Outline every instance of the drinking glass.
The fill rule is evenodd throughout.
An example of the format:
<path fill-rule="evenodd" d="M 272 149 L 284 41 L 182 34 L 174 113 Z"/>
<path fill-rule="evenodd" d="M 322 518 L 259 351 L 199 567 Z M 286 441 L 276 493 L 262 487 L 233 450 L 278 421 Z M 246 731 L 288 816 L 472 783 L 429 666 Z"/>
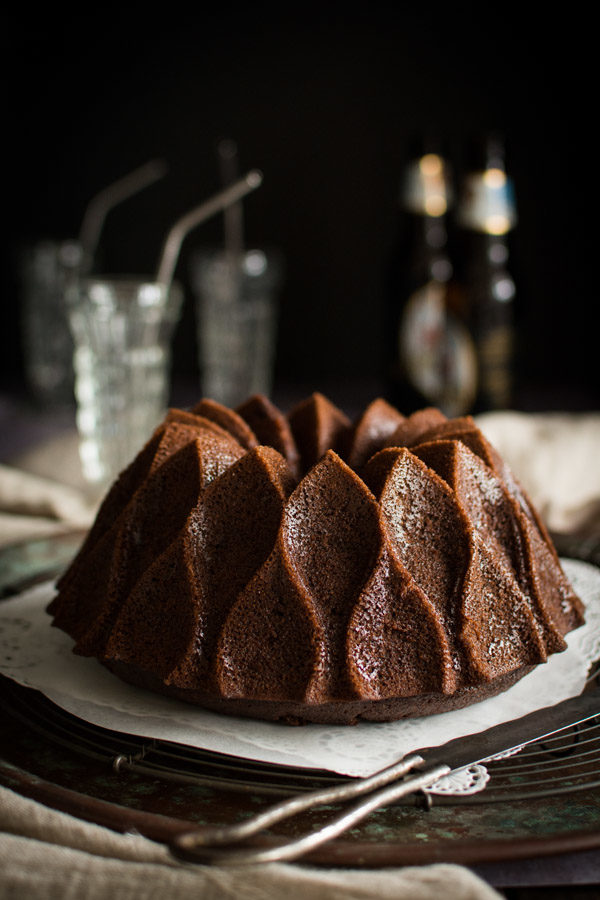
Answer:
<path fill-rule="evenodd" d="M 161 283 L 135 278 L 85 279 L 71 304 L 69 318 L 74 341 L 74 357 L 76 411 L 80 455 L 84 477 L 92 485 L 102 488 L 111 483 L 142 447 L 164 416 L 169 401 L 172 334 L 180 314 L 183 293 L 178 283 L 167 287 Z"/>
<path fill-rule="evenodd" d="M 272 386 L 277 324 L 277 294 L 282 278 L 282 263 L 280 255 L 276 251 L 248 250 L 241 253 L 205 249 L 197 252 L 192 258 L 192 285 L 196 298 L 197 341 L 201 374 L 202 394 L 233 408 L 253 393 L 270 394 Z"/>
<path fill-rule="evenodd" d="M 67 295 L 76 285 L 81 271 L 83 252 L 80 243 L 74 240 L 57 241 L 51 240 L 42 240 L 25 249 L 22 254 L 20 270 L 21 284 L 21 322 L 25 375 L 30 392 L 34 399 L 42 405 L 73 404 L 73 343 L 68 321 L 67 306 Z"/>

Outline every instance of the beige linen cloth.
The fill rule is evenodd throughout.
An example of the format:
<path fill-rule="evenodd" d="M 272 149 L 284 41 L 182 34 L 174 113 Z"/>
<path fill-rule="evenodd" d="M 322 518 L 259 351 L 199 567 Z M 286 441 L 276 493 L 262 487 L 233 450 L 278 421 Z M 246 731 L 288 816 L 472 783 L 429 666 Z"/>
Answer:
<path fill-rule="evenodd" d="M 121 835 L 52 810 L 0 788 L 0 898 L 59 900 L 173 900 L 188 898 L 207 900 L 305 900 L 436 900 L 498 900 L 499 894 L 466 868 L 445 864 L 373 871 L 354 869 L 326 869 L 293 864 L 271 864 L 245 868 L 196 866 L 175 861 L 165 848 L 136 834 Z"/>
<path fill-rule="evenodd" d="M 501 896 L 465 867 L 441 864 L 420 867 L 388 868 L 377 871 L 312 867 L 299 864 L 272 864 L 249 868 L 193 866 L 178 862 L 161 846 L 137 834 L 122 835 L 53 810 L 0 786 L 0 898 L 45 898 L 63 900 L 158 898 L 231 898 L 237 900 L 269 900 L 282 897 L 351 900 L 394 898 L 412 900 L 489 900 Z M 484 415 L 478 420 L 483 430 L 506 459 L 531 496 L 550 529 L 559 532 L 600 533 L 600 414 L 572 415 L 530 415 L 508 412 Z M 9 465 L 0 465 L 0 545 L 89 525 L 98 504 L 82 488 L 74 435 L 63 435 Z"/>

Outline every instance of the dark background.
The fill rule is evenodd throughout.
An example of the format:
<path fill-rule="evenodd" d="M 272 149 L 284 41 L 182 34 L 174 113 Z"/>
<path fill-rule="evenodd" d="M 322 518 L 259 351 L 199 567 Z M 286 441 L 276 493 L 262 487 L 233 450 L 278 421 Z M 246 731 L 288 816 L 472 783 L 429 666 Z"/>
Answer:
<path fill-rule="evenodd" d="M 0 318 L 0 377 L 4 386 L 22 384 L 18 290 L 13 260 L 20 245 L 35 238 L 76 236 L 87 201 L 102 187 L 152 158 L 163 157 L 171 166 L 167 178 L 109 214 L 101 243 L 103 271 L 153 273 L 167 229 L 181 215 L 220 187 L 214 142 L 225 135 L 238 143 L 242 171 L 258 166 L 264 173 L 264 185 L 244 202 L 247 243 L 278 246 L 286 259 L 286 278 L 281 297 L 276 382 L 316 388 L 347 380 L 370 384 L 378 379 L 381 367 L 385 267 L 395 235 L 398 184 L 409 138 L 431 128 L 442 135 L 451 154 L 458 153 L 472 134 L 492 129 L 504 133 L 520 216 L 512 260 L 518 287 L 519 355 L 516 405 L 525 408 L 589 408 L 598 406 L 597 343 L 597 139 L 592 135 L 597 106 L 594 31 L 577 19 L 538 14 L 526 20 L 510 7 L 435 5 L 382 4 L 281 6 L 229 4 L 201 7 L 185 14 L 168 6 L 147 12 L 65 14 L 64 18 L 14 13 L 4 31 L 7 93 L 5 182 L 7 239 Z M 175 375 L 194 378 L 197 368 L 189 266 L 196 248 L 222 240 L 222 220 L 214 220 L 187 236 L 176 274 L 187 290 L 183 316 L 175 338 Z"/>

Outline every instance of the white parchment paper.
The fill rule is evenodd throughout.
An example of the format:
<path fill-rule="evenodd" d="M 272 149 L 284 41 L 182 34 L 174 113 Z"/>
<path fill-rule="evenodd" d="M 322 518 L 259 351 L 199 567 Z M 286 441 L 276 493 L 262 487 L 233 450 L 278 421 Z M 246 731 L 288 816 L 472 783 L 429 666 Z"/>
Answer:
<path fill-rule="evenodd" d="M 581 693 L 592 661 L 600 657 L 600 570 L 589 564 L 573 560 L 562 560 L 565 571 L 586 606 L 586 624 L 568 636 L 568 650 L 554 656 L 500 696 L 458 711 L 389 723 L 363 723 L 353 726 L 291 726 L 219 715 L 124 684 L 95 660 L 73 655 L 71 638 L 53 626 L 45 609 L 54 594 L 53 583 L 42 584 L 0 604 L 0 673 L 25 686 L 37 689 L 63 709 L 95 725 L 143 737 L 168 740 L 226 754 L 277 764 L 323 769 L 352 776 L 367 776 L 414 750 L 443 743 L 517 717 Z"/>

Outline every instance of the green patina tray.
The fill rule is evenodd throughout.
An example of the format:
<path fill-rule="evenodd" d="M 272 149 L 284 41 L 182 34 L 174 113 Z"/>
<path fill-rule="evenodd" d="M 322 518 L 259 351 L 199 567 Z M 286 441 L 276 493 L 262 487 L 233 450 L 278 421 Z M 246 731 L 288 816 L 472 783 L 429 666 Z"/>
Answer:
<path fill-rule="evenodd" d="M 238 822 L 271 804 L 275 798 L 337 781 L 330 773 L 273 766 L 201 751 L 173 750 L 173 746 L 100 729 L 69 715 L 41 695 L 1 677 L 0 783 L 22 794 L 86 820 L 123 832 L 133 829 L 161 843 L 192 827 Z M 515 860 L 600 848 L 600 720 L 585 736 L 575 731 L 553 746 L 535 746 L 525 760 L 502 760 L 489 765 L 491 779 L 487 789 L 479 794 L 462 798 L 416 795 L 407 802 L 380 809 L 353 830 L 303 858 L 313 864 L 374 867 L 443 861 L 470 864 Z M 79 532 L 13 546 L 0 550 L 0 596 L 9 597 L 31 583 L 57 574 L 71 559 L 83 536 Z M 331 806 L 306 813 L 253 840 L 253 845 L 268 846 L 321 826 L 341 807 Z"/>

